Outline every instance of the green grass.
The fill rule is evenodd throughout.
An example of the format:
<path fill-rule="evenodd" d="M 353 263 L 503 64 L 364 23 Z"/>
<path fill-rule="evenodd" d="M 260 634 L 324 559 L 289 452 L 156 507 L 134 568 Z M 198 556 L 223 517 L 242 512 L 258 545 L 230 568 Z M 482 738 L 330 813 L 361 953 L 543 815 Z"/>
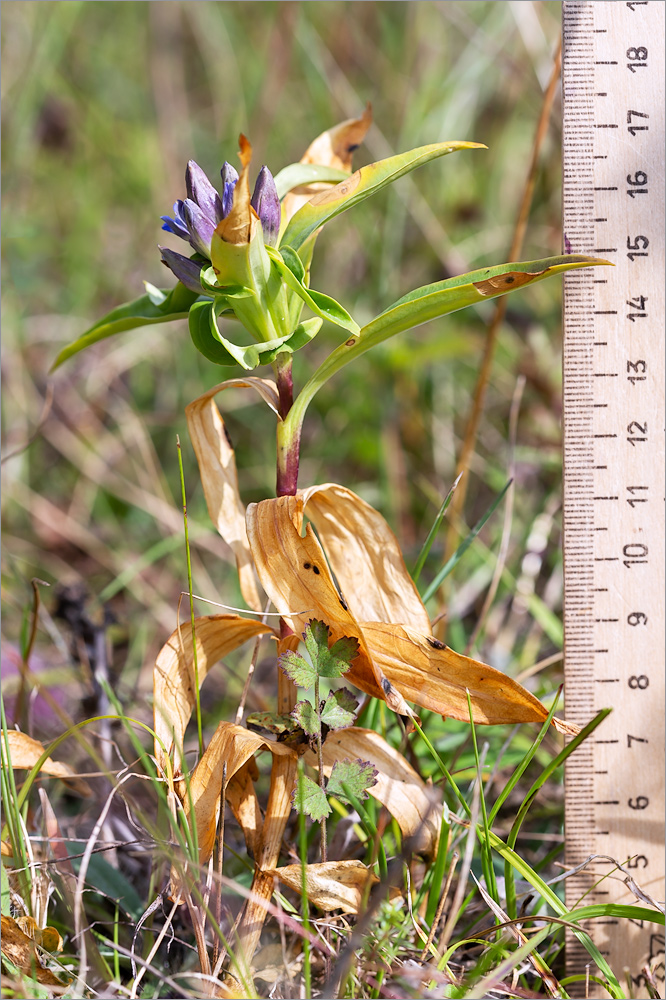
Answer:
<path fill-rule="evenodd" d="M 354 3 L 25 3 L 5 0 L 2 23 L 3 107 L 3 456 L 3 682 L 9 719 L 46 743 L 94 716 L 121 719 L 84 727 L 57 752 L 85 772 L 94 766 L 93 800 L 81 800 L 52 781 L 44 783 L 70 854 L 81 854 L 113 786 L 130 770 L 150 774 L 151 663 L 175 625 L 179 595 L 189 590 L 176 436 L 182 441 L 193 593 L 236 607 L 242 604 L 231 554 L 210 524 L 183 413 L 186 404 L 230 373 L 211 367 L 193 348 L 184 322 L 127 333 L 96 346 L 47 376 L 55 355 L 106 310 L 143 292 L 142 280 L 170 286 L 155 245 L 169 241 L 158 220 L 183 193 L 184 164 L 192 156 L 214 177 L 225 159 L 234 160 L 240 130 L 274 171 L 299 157 L 314 136 L 372 102 L 375 125 L 354 160 L 358 166 L 407 148 L 444 139 L 479 141 L 490 148 L 436 161 L 329 226 L 318 242 L 312 286 L 337 297 L 361 324 L 410 288 L 506 258 L 559 30 L 560 5 L 488 2 Z M 433 865 L 407 858 L 398 828 L 371 799 L 360 808 L 364 858 L 383 877 L 359 923 L 336 916 L 326 921 L 344 973 L 341 989 L 345 997 L 485 995 L 495 974 L 544 996 L 543 980 L 523 959 L 535 952 L 562 984 L 564 925 L 609 914 L 605 907 L 566 912 L 561 880 L 563 856 L 562 741 L 546 727 L 476 728 L 422 711 L 420 734 L 406 738 L 383 704 L 370 703 L 363 717 L 442 790 L 445 806 L 439 859 Z M 488 322 L 495 306 L 485 303 L 379 346 L 324 387 L 309 409 L 303 436 L 300 483 L 343 482 L 381 510 L 398 536 L 408 565 L 414 565 L 453 480 Z M 525 378 L 514 449 L 513 513 L 500 586 L 475 640 L 476 656 L 514 675 L 561 650 L 560 286 L 552 280 L 512 297 L 501 329 L 475 454 L 469 471 L 462 539 L 485 517 L 510 475 L 509 414 L 519 375 Z M 133 948 L 145 962 L 172 906 L 166 901 L 147 917 L 135 942 L 138 907 L 117 901 L 131 884 L 145 912 L 164 890 L 176 842 L 193 857 L 187 833 L 171 827 L 160 787 L 136 776 L 114 808 L 87 871 L 88 968 L 95 955 L 120 990 L 131 988 Z M 3 768 L 6 830 L 19 847 L 20 894 L 30 910 L 30 850 L 55 888 L 46 915 L 66 941 L 60 965 L 76 977 L 82 958 L 60 864 L 45 854 L 39 796 L 22 773 Z M 446 610 L 433 595 L 428 612 L 446 611 L 447 642 L 462 652 L 473 635 L 501 546 L 505 500 L 450 569 Z M 275 472 L 274 428 L 248 393 L 230 389 L 220 403 L 237 455 L 242 496 L 247 503 L 273 495 Z M 323 920 L 312 904 L 303 923 L 298 896 L 284 892 L 300 928 L 269 918 L 264 938 L 284 996 L 296 996 L 303 980 L 322 990 L 325 969 L 316 942 L 301 953 L 302 930 L 318 934 Z M 540 159 L 523 260 L 560 252 L 560 111 L 557 101 Z M 192 924 L 177 914 L 170 948 L 163 942 L 143 976 L 139 996 L 203 996 Z M 85 586 L 89 599 L 84 612 L 106 633 L 107 673 L 99 686 L 56 608 L 55 592 L 62 584 Z M 526 945 L 512 938 L 469 879 L 457 896 L 459 861 L 423 978 L 410 978 L 430 933 L 454 850 L 463 858 L 471 835 L 471 871 L 510 918 L 526 910 Z M 235 717 L 249 657 L 240 651 L 211 673 L 200 693 L 204 743 L 219 720 Z M 45 687 L 17 719 L 14 704 L 33 606 L 33 577 L 46 582 L 28 666 Z M 224 876 L 246 891 L 250 881 L 244 841 L 229 812 L 225 828 Z M 248 710 L 273 709 L 273 666 L 265 643 L 248 696 Z M 338 340 L 330 326 L 293 364 L 299 386 Z M 607 968 L 586 935 L 600 996 L 625 996 L 621 970 Z M 442 530 L 429 545 L 418 584 L 433 591 L 445 558 Z M 317 853 L 317 832 L 292 821 L 285 835 L 293 860 Z M 549 705 L 563 677 L 556 661 L 526 682 Z M 232 924 L 241 898 L 228 889 L 221 928 L 233 950 Z M 388 897 L 391 879 L 403 889 L 409 871 L 412 908 Z M 259 757 L 258 799 L 265 805 L 269 768 Z M 258 996 L 267 996 L 273 983 L 256 977 Z M 194 601 L 197 615 L 219 610 Z"/>

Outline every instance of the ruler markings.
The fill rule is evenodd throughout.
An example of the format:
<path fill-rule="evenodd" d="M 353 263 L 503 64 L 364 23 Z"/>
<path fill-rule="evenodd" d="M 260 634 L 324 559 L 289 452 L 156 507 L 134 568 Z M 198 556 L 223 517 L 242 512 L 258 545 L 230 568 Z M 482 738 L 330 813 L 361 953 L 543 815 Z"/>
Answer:
<path fill-rule="evenodd" d="M 663 817 L 663 544 L 663 517 L 654 502 L 663 499 L 663 443 L 656 435 L 665 427 L 662 383 L 664 299 L 663 267 L 664 3 L 634 4 L 565 0 L 563 63 L 563 229 L 574 252 L 612 256 L 617 268 L 609 277 L 593 277 L 594 271 L 571 272 L 564 281 L 565 323 L 563 413 L 565 463 L 563 516 L 565 597 L 564 604 L 566 708 L 568 716 L 582 725 L 606 704 L 615 708 L 595 738 L 577 749 L 568 762 L 565 775 L 566 859 L 569 868 L 600 852 L 622 860 L 640 855 L 650 893 L 663 899 L 663 856 L 653 830 Z M 642 966 L 651 958 L 663 982 L 663 937 L 625 921 L 595 920 L 585 927 L 621 982 L 625 965 L 631 969 L 633 996 L 648 997 Z M 566 880 L 567 904 L 574 907 L 606 871 L 580 871 Z M 583 974 L 591 959 L 579 940 L 567 935 L 568 972 Z M 594 894 L 615 902 L 636 902 L 617 877 Z M 594 364 L 594 350 L 603 349 L 606 362 Z M 570 996 L 584 995 L 571 983 Z"/>

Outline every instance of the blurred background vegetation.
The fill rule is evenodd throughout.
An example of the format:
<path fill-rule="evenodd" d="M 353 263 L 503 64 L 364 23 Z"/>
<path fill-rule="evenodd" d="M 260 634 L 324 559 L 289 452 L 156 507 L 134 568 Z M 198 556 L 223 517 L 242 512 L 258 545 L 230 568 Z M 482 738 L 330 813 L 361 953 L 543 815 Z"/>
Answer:
<path fill-rule="evenodd" d="M 489 150 L 462 152 L 428 165 L 331 225 L 318 240 L 312 284 L 338 298 L 361 323 L 413 287 L 506 259 L 560 28 L 559 2 L 172 2 L 4 2 L 2 17 L 3 323 L 3 657 L 9 685 L 32 597 L 31 578 L 43 580 L 40 626 L 32 664 L 74 713 L 89 684 L 55 618 L 54 585 L 78 585 L 111 611 L 112 668 L 117 690 L 132 714 L 148 716 L 153 657 L 175 625 L 179 593 L 187 588 L 176 436 L 182 438 L 196 594 L 234 606 L 241 602 L 229 551 L 210 525 L 183 414 L 185 404 L 231 373 L 205 362 L 190 342 L 185 322 L 145 328 L 99 344 L 48 375 L 57 351 L 110 308 L 143 293 L 142 280 L 170 288 L 173 278 L 160 263 L 157 242 L 175 246 L 158 221 L 184 193 L 184 167 L 191 156 L 214 178 L 225 159 L 235 162 L 239 131 L 251 138 L 257 168 L 265 161 L 274 172 L 299 158 L 316 134 L 372 104 L 375 123 L 355 159 L 355 167 L 420 144 L 450 139 L 483 141 Z M 502 505 L 451 576 L 446 639 L 462 651 L 475 627 L 506 530 L 506 570 L 474 648 L 477 655 L 516 676 L 561 649 L 560 458 L 560 281 L 548 281 L 511 297 L 499 339 L 479 438 L 469 475 L 465 522 L 473 526 L 510 477 L 509 414 L 520 376 L 525 379 L 515 442 L 513 516 L 505 525 Z M 493 303 L 430 324 L 377 348 L 327 384 L 308 413 L 299 485 L 335 480 L 355 490 L 385 513 L 411 566 L 453 478 Z M 248 503 L 273 494 L 275 427 L 255 397 L 233 389 L 219 399 L 237 454 L 242 495 Z M 561 252 L 559 98 L 538 165 L 535 194 L 522 260 Z M 294 361 L 297 383 L 339 341 L 330 326 Z M 561 678 L 557 661 L 528 682 L 539 695 L 553 692 Z M 246 667 L 217 682 L 235 708 Z M 443 559 L 443 531 L 422 577 L 430 580 Z M 258 685 L 248 699 L 249 710 L 267 708 Z M 215 701 L 217 717 L 230 714 Z"/>

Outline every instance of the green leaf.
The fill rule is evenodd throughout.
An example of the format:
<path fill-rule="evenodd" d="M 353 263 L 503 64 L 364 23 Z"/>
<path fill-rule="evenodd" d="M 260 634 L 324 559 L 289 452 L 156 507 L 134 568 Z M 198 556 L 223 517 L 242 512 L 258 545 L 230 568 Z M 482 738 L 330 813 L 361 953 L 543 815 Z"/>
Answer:
<path fill-rule="evenodd" d="M 347 799 L 347 791 L 358 799 L 363 800 L 367 798 L 367 790 L 376 784 L 377 768 L 370 762 L 366 761 L 345 759 L 334 763 L 327 785 L 327 794 L 334 795 L 339 798 Z"/>
<path fill-rule="evenodd" d="M 278 658 L 279 664 L 283 670 L 292 680 L 298 687 L 308 688 L 312 687 L 316 678 L 316 672 L 313 666 L 300 654 L 293 651 L 287 651 Z"/>
<path fill-rule="evenodd" d="M 317 164 L 293 163 L 280 170 L 274 179 L 280 200 L 288 193 L 295 188 L 323 182 L 337 183 L 347 178 L 349 174 L 344 171 Z"/>
<path fill-rule="evenodd" d="M 288 245 L 297 251 L 312 233 L 326 222 L 369 197 L 404 175 L 429 161 L 460 149 L 487 148 L 481 144 L 469 142 L 450 141 L 419 147 L 366 166 L 347 177 L 333 188 L 319 193 L 292 217 L 281 239 L 281 245 Z"/>
<path fill-rule="evenodd" d="M 301 261 L 296 252 L 289 247 L 284 247 L 282 252 L 268 246 L 266 249 L 273 266 L 287 286 L 318 316 L 331 322 L 356 336 L 360 333 L 360 328 L 347 311 L 333 298 L 325 294 L 308 288 L 305 282 L 305 272 Z"/>
<path fill-rule="evenodd" d="M 152 286 L 146 294 L 133 301 L 115 308 L 91 327 L 71 344 L 61 350 L 51 368 L 51 372 L 58 368 L 62 363 L 89 346 L 121 332 L 147 325 L 167 322 L 186 317 L 192 305 L 198 298 L 197 294 L 178 282 L 173 289 L 162 292 Z M 165 296 L 160 303 L 158 292 Z"/>
<path fill-rule="evenodd" d="M 312 660 L 314 668 L 318 676 L 330 678 L 342 676 L 349 668 L 352 660 L 357 654 L 359 644 L 357 638 L 345 637 L 338 640 L 329 650 L 328 646 L 329 630 L 325 623 L 317 620 L 312 620 L 306 625 L 303 635 L 308 652 Z"/>
<path fill-rule="evenodd" d="M 354 714 L 357 712 L 359 705 L 358 699 L 354 695 L 349 689 L 343 687 L 331 693 L 341 708 L 348 712 Z"/>
<path fill-rule="evenodd" d="M 321 327 L 323 321 L 318 318 L 309 319 L 302 322 L 288 336 L 245 346 L 235 344 L 220 333 L 216 314 L 220 308 L 220 297 L 216 302 L 207 300 L 195 303 L 189 312 L 189 326 L 191 338 L 197 349 L 209 360 L 219 365 L 230 366 L 239 365 L 246 370 L 251 370 L 262 364 L 269 364 L 281 353 L 291 353 L 299 349 L 314 338 Z"/>
<path fill-rule="evenodd" d="M 320 729 L 319 720 L 314 706 L 308 700 L 304 700 L 297 703 L 291 713 L 292 717 L 295 721 L 308 736 L 313 736 L 318 733 Z"/>
<path fill-rule="evenodd" d="M 329 815 L 332 810 L 325 793 L 312 779 L 306 776 L 301 776 L 293 795 L 293 803 L 298 812 L 308 815 L 317 822 Z"/>
<path fill-rule="evenodd" d="M 3 916 L 11 916 L 11 897 L 8 877 L 7 874 L 4 863 L 2 863 L 0 868 L 1 882 L 1 912 Z"/>
<path fill-rule="evenodd" d="M 346 365 L 371 348 L 397 334 L 427 321 L 461 309 L 489 298 L 509 292 L 551 276 L 571 269 L 610 264 L 607 260 L 577 255 L 565 255 L 531 262 L 511 263 L 478 270 L 417 289 L 400 299 L 361 329 L 359 337 L 354 341 L 348 341 L 336 348 L 323 362 L 310 378 L 295 401 L 284 423 L 283 434 L 285 438 L 296 434 L 302 423 L 306 409 L 314 396 L 329 379 Z M 521 278 L 506 285 L 501 281 L 494 286 L 490 283 L 499 276 L 517 277 Z"/>
<path fill-rule="evenodd" d="M 353 711 L 349 711 L 342 706 L 336 697 L 334 692 L 330 692 L 324 704 L 321 713 L 321 721 L 331 730 L 336 730 L 351 726 L 354 723 L 355 715 Z"/>

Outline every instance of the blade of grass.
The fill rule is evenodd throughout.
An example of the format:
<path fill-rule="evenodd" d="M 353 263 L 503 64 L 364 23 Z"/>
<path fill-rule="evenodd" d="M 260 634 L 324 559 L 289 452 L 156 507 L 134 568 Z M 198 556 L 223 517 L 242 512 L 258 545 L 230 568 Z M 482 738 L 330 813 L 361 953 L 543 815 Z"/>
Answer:
<path fill-rule="evenodd" d="M 299 829 L 299 849 L 302 873 L 301 899 L 303 926 L 305 931 L 309 933 L 310 929 L 307 884 L 307 836 L 305 814 L 303 807 L 304 794 L 303 785 L 303 763 L 299 760 L 298 771 Z M 305 996 L 312 995 L 310 946 L 307 936 L 303 936 L 303 972 L 305 991 Z"/>
<path fill-rule="evenodd" d="M 483 516 L 472 529 L 463 541 L 441 569 L 422 595 L 422 599 L 425 604 L 437 591 L 443 581 L 458 563 L 488 520 L 497 508 L 513 481 L 509 480 Z"/>
<path fill-rule="evenodd" d="M 510 848 L 514 848 L 519 830 L 530 806 L 536 795 L 550 776 L 558 769 L 575 750 L 600 724 L 610 714 L 611 709 L 604 709 L 599 712 L 577 736 L 573 738 L 555 758 L 549 762 L 527 793 L 520 807 L 507 839 L 507 843 Z M 511 866 L 505 862 L 506 894 L 506 907 L 509 918 L 517 916 L 516 906 L 515 887 Z"/>
<path fill-rule="evenodd" d="M 411 573 L 412 580 L 417 583 L 424 564 L 430 551 L 432 545 L 438 533 L 444 516 L 451 502 L 456 488 L 462 477 L 463 473 L 462 470 L 456 478 L 441 506 L 431 527 Z"/>
<path fill-rule="evenodd" d="M 187 505 L 180 439 L 176 436 L 179 472 L 181 488 L 185 542 L 190 609 L 193 653 L 195 700 L 195 709 L 200 757 L 204 754 L 202 727 L 198 662 L 195 623 L 195 613 L 193 595 L 191 560 L 189 541 L 187 511 Z"/>
<path fill-rule="evenodd" d="M 481 854 L 482 866 L 486 882 L 486 887 L 495 903 L 499 902 L 497 885 L 494 870 L 488 835 L 490 831 L 483 787 L 483 767 L 489 744 L 485 743 L 481 753 L 479 754 L 476 736 L 476 732 L 470 695 L 467 689 L 467 699 L 470 718 L 472 742 L 478 782 L 482 823 L 486 836 L 481 842 Z"/>

